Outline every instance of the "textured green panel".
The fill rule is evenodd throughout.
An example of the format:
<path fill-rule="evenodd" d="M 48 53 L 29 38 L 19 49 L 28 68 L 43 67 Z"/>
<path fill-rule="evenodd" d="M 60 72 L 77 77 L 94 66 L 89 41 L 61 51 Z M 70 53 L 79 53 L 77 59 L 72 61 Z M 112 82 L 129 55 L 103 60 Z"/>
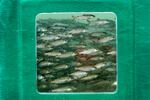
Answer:
<path fill-rule="evenodd" d="M 150 47 L 148 46 L 149 42 L 149 13 L 149 1 L 142 1 L 138 0 L 134 2 L 130 0 L 85 0 L 82 2 L 78 0 L 55 0 L 57 1 L 49 0 L 1 0 L 0 3 L 0 99 L 3 100 L 59 100 L 92 100 L 90 99 L 99 100 L 110 100 L 108 99 L 117 100 L 150 100 L 150 84 L 150 79 L 148 70 L 150 70 L 149 65 L 149 55 Z M 36 44 L 35 23 L 35 18 L 38 13 L 45 12 L 89 12 L 114 12 L 117 16 L 117 23 L 118 57 L 118 90 L 114 93 L 85 94 L 38 94 L 36 86 L 36 53 L 35 48 Z M 142 19 L 146 19 L 146 22 L 142 21 Z"/>
<path fill-rule="evenodd" d="M 17 3 L 16 1 L 14 2 L 3 0 L 1 0 L 0 9 L 0 41 L 1 45 L 0 49 L 3 51 L 0 51 L 0 87 L 0 99 L 5 100 L 10 100 L 10 98 L 14 98 L 19 99 L 19 73 L 19 64 L 20 60 L 18 54 L 19 56 L 19 52 L 18 43 L 19 43 L 18 38 L 18 21 L 17 16 L 18 18 L 17 11 Z"/>
<path fill-rule="evenodd" d="M 144 1 L 144 2 L 141 0 L 137 0 L 135 3 L 134 8 L 135 6 L 135 83 L 135 95 L 136 95 L 135 99 L 138 100 L 150 100 L 150 58 L 150 45 L 149 47 L 150 41 L 150 30 L 149 25 L 150 27 L 150 8 L 149 10 L 150 5 L 150 1 L 148 0 Z"/>

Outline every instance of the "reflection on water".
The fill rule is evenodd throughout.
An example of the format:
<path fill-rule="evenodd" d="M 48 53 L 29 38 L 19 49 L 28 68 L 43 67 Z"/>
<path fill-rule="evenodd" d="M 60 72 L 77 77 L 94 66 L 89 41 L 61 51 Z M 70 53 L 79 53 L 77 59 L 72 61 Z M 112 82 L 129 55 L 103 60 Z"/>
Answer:
<path fill-rule="evenodd" d="M 115 91 L 116 87 L 116 26 L 114 20 L 106 19 L 101 19 L 93 14 L 84 14 L 75 16 L 73 15 L 71 19 L 51 19 L 53 18 L 45 19 L 38 19 L 36 29 L 37 27 L 37 80 L 38 90 L 41 92 L 106 92 Z"/>

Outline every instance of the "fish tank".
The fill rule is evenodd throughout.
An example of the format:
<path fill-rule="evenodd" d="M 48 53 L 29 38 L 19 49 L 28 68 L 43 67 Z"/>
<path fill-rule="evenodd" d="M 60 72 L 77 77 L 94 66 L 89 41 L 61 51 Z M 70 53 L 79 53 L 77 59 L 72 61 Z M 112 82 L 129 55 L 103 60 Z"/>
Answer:
<path fill-rule="evenodd" d="M 117 85 L 117 32 L 116 30 L 117 18 L 115 14 L 111 12 L 62 12 L 64 13 L 58 12 L 60 13 L 39 13 L 36 17 L 36 42 L 37 64 L 37 88 L 38 92 L 51 93 L 87 93 L 95 92 L 99 93 L 104 92 L 112 92 L 116 91 Z"/>
<path fill-rule="evenodd" d="M 148 59 L 150 47 L 148 46 L 150 38 L 147 33 L 149 33 L 149 19 L 147 15 L 148 2 L 142 2 L 138 0 L 63 0 L 1 0 L 0 13 L 0 69 L 0 100 L 76 100 L 150 100 L 149 97 L 150 89 L 148 80 L 149 76 L 148 69 L 150 69 L 149 59 Z"/>

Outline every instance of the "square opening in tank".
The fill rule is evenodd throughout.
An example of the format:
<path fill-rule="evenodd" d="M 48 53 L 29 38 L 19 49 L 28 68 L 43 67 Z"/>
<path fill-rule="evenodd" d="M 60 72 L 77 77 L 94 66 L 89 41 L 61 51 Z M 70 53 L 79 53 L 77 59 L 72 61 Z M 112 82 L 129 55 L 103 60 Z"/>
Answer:
<path fill-rule="evenodd" d="M 41 13 L 36 16 L 36 30 L 37 46 L 36 44 L 37 52 L 37 88 L 39 92 L 54 93 L 90 93 L 115 92 L 117 85 L 117 67 L 116 60 L 117 62 L 116 51 L 117 44 L 116 35 L 116 25 L 116 14 L 109 12 L 73 12 L 69 13 L 68 12 L 64 13 Z"/>

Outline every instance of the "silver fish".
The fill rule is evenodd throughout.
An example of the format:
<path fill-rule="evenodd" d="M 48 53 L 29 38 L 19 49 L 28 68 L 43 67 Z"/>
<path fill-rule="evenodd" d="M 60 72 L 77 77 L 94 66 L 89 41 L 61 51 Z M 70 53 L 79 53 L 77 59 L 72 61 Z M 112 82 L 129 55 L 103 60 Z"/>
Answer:
<path fill-rule="evenodd" d="M 110 22 L 106 20 L 102 20 L 98 19 L 97 20 L 93 20 L 90 24 L 91 26 L 95 25 L 93 26 L 98 25 L 104 25 L 109 23 Z"/>
<path fill-rule="evenodd" d="M 89 49 L 85 50 L 81 51 L 83 52 L 79 52 L 79 54 L 90 55 L 88 54 L 92 55 L 96 53 L 97 55 L 98 50 L 96 49 Z"/>
<path fill-rule="evenodd" d="M 58 26 L 55 26 L 51 27 L 52 29 L 57 30 L 65 30 L 67 28 L 59 26 Z"/>
<path fill-rule="evenodd" d="M 45 48 L 45 44 L 37 44 L 37 49 L 41 49 Z"/>
<path fill-rule="evenodd" d="M 51 71 L 47 69 L 44 69 L 40 70 L 40 73 L 43 74 L 47 74 L 51 73 Z"/>
<path fill-rule="evenodd" d="M 95 15 L 91 14 L 82 14 L 84 15 L 76 16 L 72 16 L 74 20 L 87 20 L 95 17 Z"/>
<path fill-rule="evenodd" d="M 52 46 L 57 46 L 62 45 L 67 43 L 67 41 L 63 40 L 58 40 L 51 43 Z"/>
<path fill-rule="evenodd" d="M 114 39 L 113 37 L 105 37 L 97 41 L 100 43 L 105 43 L 110 41 Z"/>
<path fill-rule="evenodd" d="M 48 51 L 53 49 L 53 48 L 49 46 L 45 46 L 44 44 L 39 44 L 37 45 L 37 49 L 39 49 L 44 51 Z"/>
<path fill-rule="evenodd" d="M 107 65 L 104 63 L 99 63 L 95 65 L 95 68 L 99 69 L 105 67 Z"/>
<path fill-rule="evenodd" d="M 116 81 L 111 85 L 116 86 L 117 85 L 117 81 Z"/>
<path fill-rule="evenodd" d="M 56 26 L 67 27 L 68 25 L 67 24 L 59 23 L 55 23 L 51 26 Z"/>
<path fill-rule="evenodd" d="M 45 78 L 41 75 L 38 75 L 37 78 L 39 80 L 41 80 Z"/>
<path fill-rule="evenodd" d="M 83 71 L 87 72 L 96 70 L 97 69 L 91 66 L 84 66 L 82 67 L 76 67 L 75 70 Z"/>
<path fill-rule="evenodd" d="M 106 54 L 110 55 L 116 55 L 116 51 L 111 51 Z"/>
<path fill-rule="evenodd" d="M 106 33 L 98 32 L 94 32 L 96 33 L 92 33 L 91 36 L 96 38 L 99 37 L 106 35 L 104 34 Z"/>
<path fill-rule="evenodd" d="M 87 76 L 87 72 L 79 71 L 69 74 L 75 79 L 81 78 Z"/>
<path fill-rule="evenodd" d="M 78 48 L 86 48 L 86 46 L 84 45 L 74 45 L 69 47 L 72 47 L 75 48 L 73 47 Z"/>
<path fill-rule="evenodd" d="M 56 57 L 61 58 L 65 58 L 72 57 L 76 55 L 74 52 L 66 52 L 68 53 L 64 53 Z"/>
<path fill-rule="evenodd" d="M 51 82 L 51 83 L 56 84 L 60 84 L 67 83 L 73 80 L 74 79 L 72 79 L 69 77 L 63 77 L 56 79 L 52 81 Z"/>
<path fill-rule="evenodd" d="M 94 57 L 90 58 L 91 61 L 95 61 L 100 60 L 100 61 L 105 59 L 102 57 Z"/>
<path fill-rule="evenodd" d="M 87 76 L 80 79 L 80 80 L 85 81 L 87 81 L 95 79 L 99 76 L 97 75 L 89 75 L 91 76 Z"/>
<path fill-rule="evenodd" d="M 104 70 L 111 72 L 115 71 L 115 69 L 113 68 L 108 68 Z"/>
<path fill-rule="evenodd" d="M 39 67 L 46 67 L 54 64 L 54 63 L 46 61 L 42 62 L 39 64 Z"/>
<path fill-rule="evenodd" d="M 60 56 L 62 54 L 59 52 L 48 52 L 43 55 L 47 56 Z"/>
<path fill-rule="evenodd" d="M 46 47 L 41 49 L 44 51 L 49 51 L 53 49 L 52 47 Z"/>
<path fill-rule="evenodd" d="M 52 90 L 52 92 L 70 92 L 76 89 L 75 87 L 71 87 L 67 86 L 69 87 L 63 87 Z"/>
<path fill-rule="evenodd" d="M 68 31 L 68 33 L 73 34 L 77 34 L 86 32 L 86 30 L 84 29 L 73 29 L 70 31 Z"/>
<path fill-rule="evenodd" d="M 45 77 L 45 78 L 49 79 L 54 78 L 54 76 L 50 74 L 46 74 Z"/>
<path fill-rule="evenodd" d="M 109 23 L 109 22 L 105 20 L 100 20 L 102 21 L 97 21 L 96 24 L 99 25 L 104 25 Z"/>
<path fill-rule="evenodd" d="M 67 65 L 59 65 L 55 67 L 55 70 L 63 70 L 69 68 L 69 66 Z"/>
<path fill-rule="evenodd" d="M 41 84 L 37 87 L 41 89 L 46 89 L 47 87 L 47 85 L 45 84 Z"/>
<path fill-rule="evenodd" d="M 41 39 L 45 41 L 51 41 L 60 39 L 60 37 L 53 35 L 50 35 L 46 36 L 42 36 Z"/>
<path fill-rule="evenodd" d="M 70 65 L 77 66 L 81 66 L 83 64 L 79 62 L 72 62 L 72 64 Z"/>
<path fill-rule="evenodd" d="M 57 35 L 61 38 L 69 38 L 74 37 L 70 34 L 59 34 Z"/>
<path fill-rule="evenodd" d="M 48 31 L 46 27 L 42 27 L 38 26 L 37 31 L 38 32 L 47 32 Z"/>

